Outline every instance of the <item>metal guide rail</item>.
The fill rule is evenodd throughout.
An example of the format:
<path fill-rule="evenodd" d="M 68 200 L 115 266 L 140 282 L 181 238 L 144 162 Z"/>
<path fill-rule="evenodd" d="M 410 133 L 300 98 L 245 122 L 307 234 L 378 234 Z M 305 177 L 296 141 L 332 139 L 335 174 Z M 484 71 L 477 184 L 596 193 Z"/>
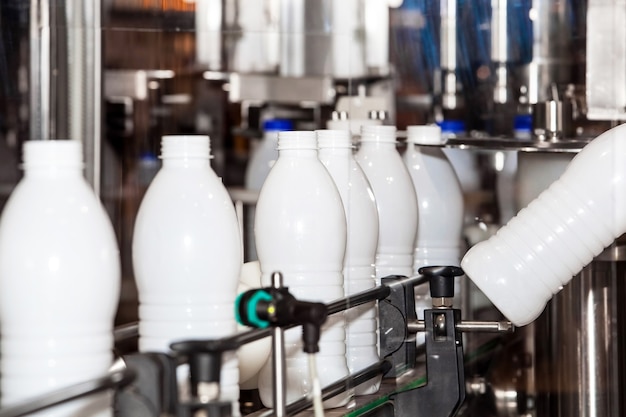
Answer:
<path fill-rule="evenodd" d="M 462 332 L 513 332 L 511 322 L 462 321 L 460 310 L 452 307 L 455 277 L 464 274 L 460 268 L 447 266 L 421 267 L 419 276 L 409 277 L 392 276 L 381 279 L 381 286 L 326 304 L 303 302 L 295 299 L 282 284 L 282 276 L 275 272 L 273 286 L 267 289 L 274 297 L 266 301 L 272 314 L 265 317 L 271 325 L 263 329 L 254 329 L 224 338 L 212 340 L 191 340 L 172 343 L 172 354 L 154 353 L 132 353 L 119 359 L 125 366 L 102 377 L 30 399 L 22 403 L 0 409 L 0 417 L 18 417 L 107 390 L 114 390 L 114 412 L 117 417 L 207 416 L 212 417 L 228 417 L 232 415 L 231 403 L 206 393 L 219 393 L 219 385 L 222 353 L 235 350 L 244 345 L 296 326 L 318 326 L 317 331 L 327 316 L 373 301 L 378 301 L 379 319 L 379 345 L 381 361 L 322 389 L 322 400 L 330 399 L 380 375 L 385 378 L 377 394 L 354 398 L 349 409 L 324 410 L 326 415 L 376 416 L 417 416 L 440 417 L 456 415 L 465 398 L 464 360 Z M 253 412 L 255 417 L 281 416 L 310 413 L 311 399 L 307 397 L 286 405 L 284 393 L 286 380 L 274 367 L 275 408 Z M 429 284 L 434 307 L 424 311 L 424 320 L 418 320 L 416 316 L 414 286 Z M 181 364 L 189 364 L 190 396 L 179 399 L 176 370 Z M 138 327 L 136 323 L 117 328 L 115 332 L 116 344 L 138 336 Z M 417 332 L 426 332 L 424 363 L 417 364 L 418 351 L 415 338 Z M 274 363 L 284 370 L 284 348 L 276 342 L 273 346 Z M 294 305 L 301 310 L 294 315 Z M 281 309 L 291 309 L 282 316 Z M 315 339 L 316 330 L 310 332 Z"/>

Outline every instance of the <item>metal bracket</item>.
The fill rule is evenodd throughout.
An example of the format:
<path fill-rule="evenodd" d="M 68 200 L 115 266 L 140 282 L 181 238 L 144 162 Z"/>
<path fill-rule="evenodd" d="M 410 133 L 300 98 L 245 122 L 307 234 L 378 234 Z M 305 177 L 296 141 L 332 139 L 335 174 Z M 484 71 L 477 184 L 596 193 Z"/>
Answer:
<path fill-rule="evenodd" d="M 456 328 L 456 323 L 461 321 L 461 312 L 457 309 L 430 309 L 424 311 L 426 330 L 426 374 L 428 379 L 426 385 L 421 387 L 396 393 L 393 397 L 396 415 L 414 415 L 418 417 L 446 417 L 453 416 L 458 410 L 465 398 L 465 387 L 462 340 L 461 334 Z"/>
<path fill-rule="evenodd" d="M 410 284 L 393 285 L 399 281 L 406 280 L 406 277 L 398 276 L 390 276 L 381 279 L 381 283 L 390 288 L 390 294 L 386 299 L 379 301 L 379 322 L 380 356 L 387 359 L 392 363 L 392 367 L 385 377 L 396 377 L 415 366 L 416 348 L 415 334 L 408 333 L 407 322 L 417 320 L 415 305 L 414 287 Z"/>

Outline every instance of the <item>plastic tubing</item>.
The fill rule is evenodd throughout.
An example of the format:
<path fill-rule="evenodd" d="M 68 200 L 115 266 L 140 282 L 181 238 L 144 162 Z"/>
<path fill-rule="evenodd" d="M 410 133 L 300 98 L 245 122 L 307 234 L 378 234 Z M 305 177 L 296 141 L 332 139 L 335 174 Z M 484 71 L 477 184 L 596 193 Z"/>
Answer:
<path fill-rule="evenodd" d="M 569 164 L 562 176 L 505 225 L 491 238 L 472 247 L 462 259 L 461 265 L 465 272 L 503 314 L 517 326 L 523 326 L 535 320 L 542 312 L 547 302 L 589 263 L 618 237 L 626 231 L 626 125 L 621 125 L 603 133 L 584 147 Z"/>

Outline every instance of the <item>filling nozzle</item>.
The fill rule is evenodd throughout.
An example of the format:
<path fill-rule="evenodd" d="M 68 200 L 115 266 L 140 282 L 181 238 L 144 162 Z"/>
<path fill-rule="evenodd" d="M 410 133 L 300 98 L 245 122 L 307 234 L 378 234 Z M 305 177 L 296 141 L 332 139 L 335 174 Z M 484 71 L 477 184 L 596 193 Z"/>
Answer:
<path fill-rule="evenodd" d="M 509 98 L 509 91 L 507 62 L 509 61 L 508 48 L 507 15 L 508 0 L 492 0 L 491 35 L 491 59 L 495 67 L 495 73 L 496 83 L 494 87 L 493 98 L 494 102 L 500 104 L 504 104 L 508 102 Z"/>
<path fill-rule="evenodd" d="M 460 104 L 458 82 L 456 73 L 457 67 L 457 7 L 456 0 L 441 0 L 440 7 L 441 26 L 440 47 L 441 105 L 443 110 L 453 110 L 458 108 Z"/>

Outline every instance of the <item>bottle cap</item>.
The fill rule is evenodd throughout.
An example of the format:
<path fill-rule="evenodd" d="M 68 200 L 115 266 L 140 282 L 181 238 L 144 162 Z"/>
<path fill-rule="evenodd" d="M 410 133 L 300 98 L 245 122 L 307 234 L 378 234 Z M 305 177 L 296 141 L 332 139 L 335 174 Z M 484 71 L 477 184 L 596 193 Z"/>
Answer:
<path fill-rule="evenodd" d="M 210 138 L 206 135 L 166 135 L 162 137 L 161 146 L 161 158 L 210 158 Z"/>
<path fill-rule="evenodd" d="M 519 131 L 528 131 L 528 132 L 532 131 L 532 115 L 517 115 L 514 120 L 514 130 Z"/>
<path fill-rule="evenodd" d="M 293 129 L 293 122 L 288 119 L 267 119 L 263 124 L 263 131 L 289 131 Z"/>
<path fill-rule="evenodd" d="M 316 133 L 317 137 L 318 145 L 320 149 L 325 148 L 352 148 L 351 135 L 349 131 L 341 129 L 337 130 L 332 130 L 317 130 Z"/>
<path fill-rule="evenodd" d="M 23 160 L 25 168 L 36 166 L 70 166 L 83 167 L 82 143 L 77 140 L 29 140 L 24 143 L 23 148 Z"/>
<path fill-rule="evenodd" d="M 466 127 L 465 123 L 461 120 L 444 120 L 437 123 L 440 127 L 443 133 L 453 133 L 451 134 L 465 133 Z"/>
<path fill-rule="evenodd" d="M 436 125 L 421 125 L 417 126 L 407 126 L 407 140 L 409 143 L 418 144 L 431 145 L 442 144 L 446 142 L 442 137 L 441 132 L 441 128 Z"/>
<path fill-rule="evenodd" d="M 396 143 L 396 130 L 395 126 L 381 125 L 371 125 L 367 126 L 362 126 L 361 131 L 361 142 L 375 142 Z"/>
<path fill-rule="evenodd" d="M 278 133 L 278 150 L 295 149 L 302 149 L 317 150 L 317 140 L 315 132 L 311 131 L 282 131 Z"/>

